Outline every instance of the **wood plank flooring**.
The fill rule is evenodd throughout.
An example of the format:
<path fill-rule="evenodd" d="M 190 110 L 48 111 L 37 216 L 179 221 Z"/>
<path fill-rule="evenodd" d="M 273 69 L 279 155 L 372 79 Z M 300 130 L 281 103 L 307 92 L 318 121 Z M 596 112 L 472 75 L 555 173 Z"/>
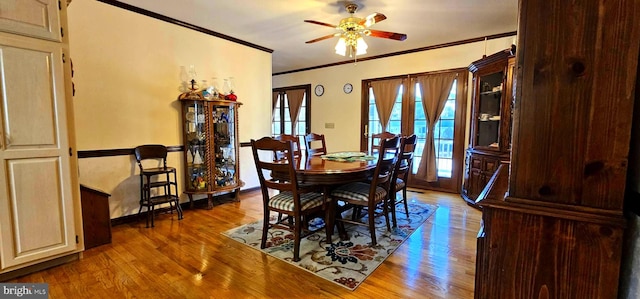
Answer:
<path fill-rule="evenodd" d="M 211 210 L 198 209 L 184 210 L 184 220 L 178 221 L 176 215 L 164 214 L 156 216 L 156 228 L 145 228 L 145 221 L 115 226 L 112 230 L 112 243 L 86 250 L 81 260 L 15 279 L 8 282 L 49 282 L 50 298 L 454 298 L 458 299 L 473 298 L 475 267 L 476 236 L 480 226 L 481 212 L 466 205 L 459 195 L 419 190 L 408 193 L 409 199 L 438 205 L 436 212 L 353 292 L 223 236 L 221 232 L 258 219 L 262 216 L 261 195 L 258 191 L 242 193 L 240 202 L 229 202 L 218 204 Z"/>

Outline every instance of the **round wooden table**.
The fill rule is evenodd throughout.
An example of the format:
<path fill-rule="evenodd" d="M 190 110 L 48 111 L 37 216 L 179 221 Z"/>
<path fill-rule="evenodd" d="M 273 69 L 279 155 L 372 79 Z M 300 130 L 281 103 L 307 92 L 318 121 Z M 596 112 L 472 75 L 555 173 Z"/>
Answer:
<path fill-rule="evenodd" d="M 296 172 L 299 182 L 308 185 L 319 185 L 328 186 L 344 184 L 346 183 L 366 180 L 370 173 L 376 166 L 377 160 L 359 161 L 352 162 L 340 161 L 335 161 L 323 159 L 319 156 L 312 156 L 307 158 L 305 155 L 302 155 L 296 166 Z"/>

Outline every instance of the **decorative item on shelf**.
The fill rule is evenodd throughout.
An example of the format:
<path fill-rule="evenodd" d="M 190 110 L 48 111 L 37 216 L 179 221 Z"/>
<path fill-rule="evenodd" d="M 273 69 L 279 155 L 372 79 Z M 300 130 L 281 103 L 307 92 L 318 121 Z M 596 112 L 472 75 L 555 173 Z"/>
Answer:
<path fill-rule="evenodd" d="M 190 65 L 188 74 L 189 74 L 190 81 L 191 85 L 191 90 L 196 90 L 200 88 L 197 84 L 197 73 L 196 73 L 194 65 Z"/>
<path fill-rule="evenodd" d="M 203 159 L 201 154 L 199 150 L 197 148 L 195 151 L 194 161 L 193 159 L 193 164 L 197 165 L 202 164 L 203 164 Z"/>
<path fill-rule="evenodd" d="M 197 87 L 196 82 L 193 78 L 190 82 L 190 86 L 187 91 L 183 92 L 178 98 L 178 100 L 204 100 L 204 98 L 201 92 L 199 92 Z"/>
<path fill-rule="evenodd" d="M 231 93 L 225 96 L 225 100 L 234 101 L 238 100 L 237 99 L 237 96 L 235 94 Z"/>
<path fill-rule="evenodd" d="M 212 97 L 211 93 L 209 91 L 209 85 L 207 81 L 208 80 L 202 80 L 201 88 L 200 91 L 205 99 L 210 100 Z"/>
<path fill-rule="evenodd" d="M 492 89 L 489 83 L 488 82 L 484 82 L 482 85 L 482 87 L 481 91 L 484 92 L 488 92 L 492 90 Z"/>
<path fill-rule="evenodd" d="M 216 99 L 220 97 L 220 88 L 218 84 L 218 78 L 213 76 L 210 84 L 209 89 L 208 89 L 212 96 L 212 99 Z"/>
<path fill-rule="evenodd" d="M 237 96 L 235 95 L 234 88 L 234 78 L 232 77 L 227 78 L 229 79 L 225 79 L 225 85 L 224 90 L 225 88 L 225 100 L 234 101 L 238 100 L 237 99 Z"/>

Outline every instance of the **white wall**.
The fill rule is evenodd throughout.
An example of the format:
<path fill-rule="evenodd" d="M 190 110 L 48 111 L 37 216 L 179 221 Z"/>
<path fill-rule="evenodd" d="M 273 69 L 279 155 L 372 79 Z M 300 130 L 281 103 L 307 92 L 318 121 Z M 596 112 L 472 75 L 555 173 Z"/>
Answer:
<path fill-rule="evenodd" d="M 178 101 L 180 80 L 179 76 L 180 66 L 194 65 L 200 79 L 223 78 L 234 77 L 238 100 L 244 104 L 239 110 L 239 140 L 243 142 L 270 134 L 271 88 L 271 54 L 161 21 L 96 1 L 72 1 L 68 11 L 71 56 L 75 73 L 73 80 L 76 91 L 74 99 L 77 147 L 79 151 L 108 149 L 129 148 L 148 143 L 158 143 L 170 146 L 182 144 L 180 109 Z M 139 181 L 136 164 L 131 155 L 99 158 L 84 158 L 79 161 L 80 183 L 111 194 L 110 207 L 112 219 L 138 212 Z M 244 147 L 241 151 L 241 177 L 246 183 L 246 188 L 258 186 L 250 150 Z M 179 168 L 180 190 L 184 190 L 182 168 L 182 153 L 169 153 L 168 163 Z"/>
<path fill-rule="evenodd" d="M 361 80 L 376 78 L 458 68 L 467 68 L 471 62 L 482 58 L 483 54 L 489 55 L 502 50 L 509 48 L 514 38 L 508 37 L 488 41 L 485 48 L 485 42 L 474 43 L 373 60 L 301 72 L 273 76 L 273 88 L 308 84 L 312 84 L 312 88 L 321 83 L 325 88 L 324 96 L 318 97 L 312 95 L 311 131 L 316 133 L 325 134 L 329 151 L 360 150 L 359 138 L 360 130 Z M 342 90 L 344 83 L 351 83 L 354 88 L 353 93 L 345 94 Z M 334 123 L 335 127 L 331 129 L 325 129 L 325 123 Z M 327 51 L 334 51 L 328 45 Z"/>

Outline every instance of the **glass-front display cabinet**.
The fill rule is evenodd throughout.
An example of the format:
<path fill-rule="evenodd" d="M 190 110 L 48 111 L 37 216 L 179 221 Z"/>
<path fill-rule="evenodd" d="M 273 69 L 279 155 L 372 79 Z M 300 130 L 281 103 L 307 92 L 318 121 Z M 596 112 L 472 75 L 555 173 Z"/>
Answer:
<path fill-rule="evenodd" d="M 241 102 L 225 100 L 221 98 L 205 99 L 200 92 L 193 90 L 181 94 L 178 99 L 182 107 L 182 113 L 185 171 L 185 192 L 189 198 L 191 207 L 193 207 L 193 196 L 198 194 L 207 195 L 207 208 L 213 208 L 213 197 L 220 194 L 233 192 L 236 200 L 239 190 L 244 184 L 240 179 L 239 171 L 238 114 L 237 110 Z"/>
<path fill-rule="evenodd" d="M 510 48 L 499 52 L 471 63 L 469 70 L 473 75 L 473 97 L 471 113 L 469 149 L 467 148 L 464 180 L 461 192 L 462 198 L 469 204 L 475 207 L 475 201 L 497 169 L 499 165 L 510 160 L 511 134 L 511 119 L 513 106 L 515 58 L 514 53 L 516 48 Z"/>

